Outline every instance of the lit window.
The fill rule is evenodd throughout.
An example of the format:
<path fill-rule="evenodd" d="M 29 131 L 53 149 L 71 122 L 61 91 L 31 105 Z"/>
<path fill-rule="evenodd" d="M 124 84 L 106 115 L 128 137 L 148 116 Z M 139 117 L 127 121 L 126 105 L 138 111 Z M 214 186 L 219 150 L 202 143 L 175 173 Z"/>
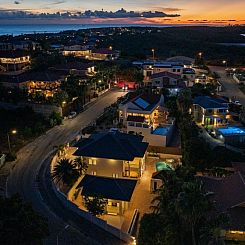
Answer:
<path fill-rule="evenodd" d="M 96 171 L 92 171 L 92 173 L 91 174 L 95 176 L 96 174 L 97 176 L 97 172 Z"/>
<path fill-rule="evenodd" d="M 112 175 L 113 178 L 118 178 L 120 176 L 118 174 L 114 173 Z"/>

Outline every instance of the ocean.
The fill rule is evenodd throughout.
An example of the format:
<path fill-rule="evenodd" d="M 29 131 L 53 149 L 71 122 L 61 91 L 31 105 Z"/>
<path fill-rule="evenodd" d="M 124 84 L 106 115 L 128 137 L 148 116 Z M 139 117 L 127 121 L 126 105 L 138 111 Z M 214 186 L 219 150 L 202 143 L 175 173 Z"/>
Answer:
<path fill-rule="evenodd" d="M 137 27 L 144 27 L 148 26 L 155 27 L 169 27 L 174 25 L 154 25 L 132 24 L 101 24 L 18 24 L 9 24 L 1 25 L 0 23 L 0 36 L 3 35 L 11 35 L 15 36 L 23 34 L 45 33 L 56 33 L 67 30 L 74 30 L 85 29 L 96 28 L 117 27 L 128 27 L 132 26 Z"/>

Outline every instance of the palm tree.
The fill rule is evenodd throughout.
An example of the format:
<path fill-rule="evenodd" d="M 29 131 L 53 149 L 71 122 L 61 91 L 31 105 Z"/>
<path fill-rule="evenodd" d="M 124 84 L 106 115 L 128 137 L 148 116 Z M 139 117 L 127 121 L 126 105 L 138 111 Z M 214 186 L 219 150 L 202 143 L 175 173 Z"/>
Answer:
<path fill-rule="evenodd" d="M 197 225 L 207 214 L 211 209 L 211 204 L 207 196 L 203 190 L 203 185 L 199 182 L 185 182 L 182 187 L 183 191 L 179 193 L 175 201 L 175 209 L 180 218 L 180 219 L 185 226 L 191 231 L 192 237 L 192 245 L 196 245 L 197 244 L 196 237 L 196 231 Z"/>
<path fill-rule="evenodd" d="M 74 163 L 78 170 L 80 174 L 80 175 L 84 175 L 86 172 L 88 168 L 88 164 L 80 157 L 77 157 L 74 161 Z"/>
<path fill-rule="evenodd" d="M 69 186 L 73 184 L 78 178 L 79 176 L 79 172 L 76 167 L 73 161 L 63 158 L 65 159 L 61 159 L 54 168 L 52 175 L 53 179 L 57 179 L 57 181 L 58 183 L 61 179 L 63 183 Z"/>

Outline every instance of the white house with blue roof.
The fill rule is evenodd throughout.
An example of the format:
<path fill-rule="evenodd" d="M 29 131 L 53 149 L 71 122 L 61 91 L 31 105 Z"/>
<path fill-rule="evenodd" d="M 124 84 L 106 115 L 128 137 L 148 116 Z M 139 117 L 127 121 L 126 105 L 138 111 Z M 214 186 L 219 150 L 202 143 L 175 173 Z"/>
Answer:
<path fill-rule="evenodd" d="M 223 98 L 221 97 L 202 96 L 198 96 L 194 98 L 193 103 L 192 111 L 195 122 L 200 123 L 204 126 L 210 126 L 214 127 L 223 126 L 227 124 L 230 116 L 229 113 L 229 102 Z"/>

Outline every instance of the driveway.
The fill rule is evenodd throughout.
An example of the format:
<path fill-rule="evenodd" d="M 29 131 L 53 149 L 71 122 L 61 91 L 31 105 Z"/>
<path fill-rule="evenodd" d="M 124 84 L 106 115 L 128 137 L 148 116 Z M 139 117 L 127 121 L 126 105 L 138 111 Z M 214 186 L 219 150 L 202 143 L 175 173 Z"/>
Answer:
<path fill-rule="evenodd" d="M 54 146 L 64 144 L 73 140 L 80 130 L 96 119 L 100 115 L 103 113 L 104 108 L 115 102 L 117 98 L 124 95 L 125 93 L 117 90 L 108 92 L 95 103 L 85 111 L 73 119 L 65 121 L 63 125 L 54 127 L 43 135 L 21 149 L 17 154 L 17 161 L 13 163 L 14 167 L 11 171 L 8 179 L 6 192 L 10 196 L 18 192 L 26 201 L 31 202 L 34 208 L 48 218 L 51 229 L 51 235 L 46 244 L 54 244 L 56 241 L 56 235 L 64 225 L 62 220 L 53 212 L 49 208 L 42 199 L 38 190 L 38 185 L 36 181 L 36 177 L 42 165 L 48 154 L 52 151 Z M 68 244 L 97 244 L 109 244 L 94 236 L 89 238 L 85 235 L 84 235 L 82 230 L 75 233 L 71 221 L 70 228 L 65 231 L 66 236 L 74 237 L 74 242 Z M 54 201 L 54 206 L 58 203 Z M 67 212 L 64 208 L 63 213 Z M 52 195 L 51 198 L 50 202 L 52 202 Z M 94 240 L 94 243 L 90 242 Z M 119 244 L 118 242 L 113 244 Z M 64 234 L 62 234 L 63 238 Z"/>
<path fill-rule="evenodd" d="M 219 93 L 219 94 L 230 98 L 235 97 L 237 101 L 238 99 L 242 105 L 245 106 L 245 96 L 242 92 L 238 87 L 238 85 L 235 81 L 231 76 L 226 76 L 226 74 L 225 67 L 215 66 L 209 66 L 209 67 L 212 72 L 216 72 L 220 77 L 219 81 L 221 82 L 223 91 Z"/>

